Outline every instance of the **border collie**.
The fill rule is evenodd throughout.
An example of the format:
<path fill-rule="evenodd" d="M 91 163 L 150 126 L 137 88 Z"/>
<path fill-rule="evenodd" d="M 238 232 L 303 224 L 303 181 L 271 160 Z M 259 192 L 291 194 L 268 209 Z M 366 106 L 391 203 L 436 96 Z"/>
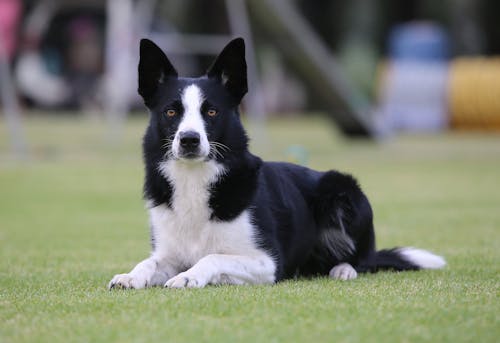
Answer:
<path fill-rule="evenodd" d="M 225 47 L 204 76 L 197 78 L 180 78 L 162 50 L 151 41 L 144 38 L 140 43 L 139 82 L 138 91 L 150 113 L 150 121 L 143 140 L 145 171 L 144 192 L 150 218 L 152 254 L 128 273 L 115 275 L 108 288 L 141 288 L 155 286 L 178 288 L 225 284 L 271 284 L 284 279 L 302 276 L 328 275 L 334 279 L 348 280 L 356 278 L 358 273 L 390 269 L 397 271 L 442 268 L 445 264 L 444 259 L 425 250 L 406 248 L 376 251 L 371 206 L 354 177 L 333 170 L 322 172 L 289 163 L 265 162 L 248 151 L 248 139 L 241 123 L 238 107 L 247 90 L 247 82 L 244 40 L 237 37 Z"/>

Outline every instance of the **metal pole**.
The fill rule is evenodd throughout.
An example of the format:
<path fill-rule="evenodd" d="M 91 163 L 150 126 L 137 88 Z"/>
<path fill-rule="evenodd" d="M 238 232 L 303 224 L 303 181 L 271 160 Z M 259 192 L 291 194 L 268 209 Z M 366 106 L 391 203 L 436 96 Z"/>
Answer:
<path fill-rule="evenodd" d="M 357 89 L 353 87 L 328 49 L 304 18 L 297 10 L 292 1 L 282 0 L 253 0 L 248 2 L 256 12 L 256 16 L 274 39 L 275 43 L 279 46 L 282 53 L 295 65 L 297 70 L 316 93 L 329 107 L 333 118 L 344 133 L 355 136 L 366 136 L 373 137 L 377 135 L 371 111 L 371 104 Z"/>

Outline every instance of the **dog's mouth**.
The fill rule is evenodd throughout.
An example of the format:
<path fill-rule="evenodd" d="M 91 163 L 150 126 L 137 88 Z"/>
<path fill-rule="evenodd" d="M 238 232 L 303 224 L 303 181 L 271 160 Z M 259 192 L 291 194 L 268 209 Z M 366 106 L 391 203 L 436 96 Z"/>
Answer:
<path fill-rule="evenodd" d="M 180 159 L 193 160 L 205 158 L 197 151 L 182 151 L 181 153 L 180 151 L 179 157 Z"/>
<path fill-rule="evenodd" d="M 181 155 L 181 158 L 190 159 L 194 159 L 200 157 L 200 155 L 198 153 L 194 152 L 186 152 Z"/>
<path fill-rule="evenodd" d="M 179 160 L 190 162 L 200 162 L 207 161 L 210 159 L 209 155 L 205 154 L 204 155 L 200 149 L 191 150 L 187 149 L 182 149 L 178 152 L 176 157 L 174 153 L 174 157 Z"/>

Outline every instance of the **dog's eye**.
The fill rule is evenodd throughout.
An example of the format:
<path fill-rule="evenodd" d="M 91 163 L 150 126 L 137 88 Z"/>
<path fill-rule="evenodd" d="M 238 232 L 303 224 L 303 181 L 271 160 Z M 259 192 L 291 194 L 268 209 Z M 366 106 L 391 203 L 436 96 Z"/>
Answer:
<path fill-rule="evenodd" d="M 172 109 L 169 109 L 165 112 L 168 117 L 172 117 L 176 115 L 177 114 L 176 110 Z"/>
<path fill-rule="evenodd" d="M 217 113 L 217 110 L 213 109 L 209 109 L 207 112 L 208 115 L 212 117 L 216 115 L 217 115 L 218 111 Z"/>

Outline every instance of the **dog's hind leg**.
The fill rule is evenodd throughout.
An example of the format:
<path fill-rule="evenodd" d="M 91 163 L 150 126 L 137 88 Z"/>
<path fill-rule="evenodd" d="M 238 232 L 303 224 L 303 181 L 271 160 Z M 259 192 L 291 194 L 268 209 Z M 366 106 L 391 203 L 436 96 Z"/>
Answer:
<path fill-rule="evenodd" d="M 329 276 L 334 279 L 347 280 L 355 279 L 357 277 L 357 273 L 355 269 L 348 263 L 340 263 L 332 268 L 329 273 Z"/>
<path fill-rule="evenodd" d="M 370 259 L 374 252 L 375 242 L 373 228 L 373 217 L 371 207 L 366 197 L 354 178 L 346 174 L 331 171 L 325 173 L 319 180 L 314 201 L 315 218 L 320 228 L 319 241 L 316 251 L 323 266 L 329 269 L 322 269 L 322 273 L 326 273 L 334 279 L 349 280 L 357 277 L 360 265 L 366 260 Z"/>

